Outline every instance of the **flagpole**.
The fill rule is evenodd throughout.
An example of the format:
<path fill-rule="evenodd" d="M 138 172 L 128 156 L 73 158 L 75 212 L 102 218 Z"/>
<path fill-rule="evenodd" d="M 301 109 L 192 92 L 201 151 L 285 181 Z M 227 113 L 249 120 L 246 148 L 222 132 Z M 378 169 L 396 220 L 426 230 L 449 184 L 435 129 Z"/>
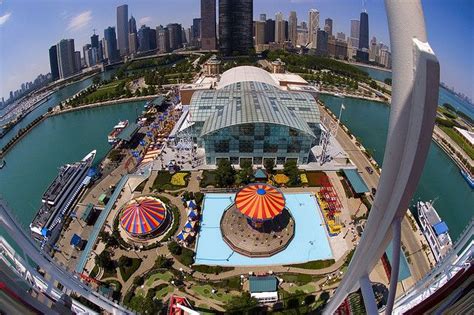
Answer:
<path fill-rule="evenodd" d="M 336 138 L 337 134 L 339 127 L 342 114 L 343 109 L 345 109 L 345 107 L 343 103 L 341 103 L 341 105 L 338 119 L 337 123 L 337 127 L 335 133 L 334 137 L 335 136 Z"/>

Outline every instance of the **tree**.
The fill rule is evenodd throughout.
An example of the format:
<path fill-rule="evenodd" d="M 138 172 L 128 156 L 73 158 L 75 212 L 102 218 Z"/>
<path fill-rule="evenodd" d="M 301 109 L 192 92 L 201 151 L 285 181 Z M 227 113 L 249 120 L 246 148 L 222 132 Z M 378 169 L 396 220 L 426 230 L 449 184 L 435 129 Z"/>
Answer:
<path fill-rule="evenodd" d="M 289 184 L 292 185 L 296 185 L 300 183 L 300 179 L 299 172 L 296 162 L 297 161 L 287 161 L 284 166 L 284 174 L 289 177 Z"/>
<path fill-rule="evenodd" d="M 93 77 L 92 82 L 94 85 L 99 84 L 101 81 L 101 79 L 99 75 L 97 75 Z"/>
<path fill-rule="evenodd" d="M 163 307 L 162 303 L 160 300 L 151 298 L 144 297 L 140 295 L 135 295 L 131 300 L 128 306 L 139 314 L 159 314 Z"/>
<path fill-rule="evenodd" d="M 238 180 L 236 180 L 240 183 L 243 183 L 248 184 L 251 180 L 253 176 L 253 172 L 252 163 L 249 161 L 244 160 L 240 165 L 241 170 L 239 171 L 238 176 Z"/>
<path fill-rule="evenodd" d="M 168 248 L 171 253 L 175 255 L 181 255 L 182 250 L 181 246 L 174 241 L 173 241 L 168 244 Z"/>
<path fill-rule="evenodd" d="M 233 185 L 235 181 L 235 171 L 231 164 L 229 160 L 225 159 L 221 159 L 218 163 L 218 165 L 216 171 L 216 178 L 217 184 L 221 187 L 227 187 Z"/>
<path fill-rule="evenodd" d="M 164 256 L 165 255 L 160 255 L 156 258 L 154 266 L 156 268 L 165 268 L 167 269 L 171 267 L 172 263 L 172 261 Z"/>
<path fill-rule="evenodd" d="M 132 264 L 132 259 L 126 256 L 121 256 L 118 261 L 118 267 L 122 268 L 126 267 L 130 267 Z"/>
<path fill-rule="evenodd" d="M 114 262 L 112 261 L 110 252 L 107 250 L 105 250 L 95 257 L 95 263 L 100 267 L 105 269 L 110 270 L 115 268 Z"/>
<path fill-rule="evenodd" d="M 274 159 L 265 159 L 264 162 L 264 166 L 268 174 L 272 174 L 274 173 L 274 169 L 275 165 Z"/>
<path fill-rule="evenodd" d="M 384 81 L 384 83 L 391 86 L 392 84 L 392 79 L 390 78 L 385 78 Z"/>
<path fill-rule="evenodd" d="M 229 301 L 225 307 L 227 313 L 236 314 L 254 314 L 258 305 L 258 300 L 255 298 L 250 296 L 250 293 L 245 292 L 240 296 L 233 296 Z"/>

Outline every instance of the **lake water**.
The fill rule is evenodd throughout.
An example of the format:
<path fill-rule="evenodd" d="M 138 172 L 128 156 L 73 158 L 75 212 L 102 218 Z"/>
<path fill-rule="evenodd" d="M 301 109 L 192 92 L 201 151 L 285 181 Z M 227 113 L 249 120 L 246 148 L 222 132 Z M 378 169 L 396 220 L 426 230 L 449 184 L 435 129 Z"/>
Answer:
<path fill-rule="evenodd" d="M 440 85 L 439 98 L 438 104 L 443 105 L 444 103 L 448 103 L 455 107 L 456 109 L 461 111 L 467 115 L 472 119 L 474 119 L 474 106 L 466 101 L 461 99 L 445 88 Z M 370 77 L 374 79 L 383 82 L 387 78 L 392 78 L 392 73 L 390 71 L 357 65 L 356 67 L 368 73 Z"/>
<path fill-rule="evenodd" d="M 413 202 L 420 200 L 436 200 L 435 207 L 440 215 L 447 223 L 453 240 L 458 237 L 473 215 L 474 203 L 474 193 L 462 177 L 457 166 L 452 161 L 435 143 L 431 141 L 431 145 L 427 159 Z M 366 148 L 373 152 L 374 158 L 383 168 L 382 163 L 387 133 L 390 107 L 385 104 L 350 98 L 344 98 L 343 101 L 346 109 L 343 111 L 341 120 L 361 142 Z M 338 113 L 341 105 L 341 98 L 322 95 L 321 99 L 333 112 Z"/>

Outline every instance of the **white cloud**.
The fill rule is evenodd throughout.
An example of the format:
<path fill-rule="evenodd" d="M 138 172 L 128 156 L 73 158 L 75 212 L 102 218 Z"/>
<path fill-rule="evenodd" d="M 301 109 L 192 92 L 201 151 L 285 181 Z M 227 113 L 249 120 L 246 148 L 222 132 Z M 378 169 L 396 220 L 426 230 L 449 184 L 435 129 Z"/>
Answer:
<path fill-rule="evenodd" d="M 92 19 L 92 15 L 90 9 L 89 11 L 85 11 L 73 17 L 70 21 L 68 25 L 67 30 L 77 31 L 89 25 L 89 24 Z"/>
<path fill-rule="evenodd" d="M 11 15 L 11 13 L 7 13 L 1 16 L 0 17 L 0 26 L 6 23 L 9 19 Z"/>
<path fill-rule="evenodd" d="M 143 17 L 139 19 L 139 25 L 144 25 L 151 22 L 152 20 L 153 19 L 149 16 L 145 16 L 147 17 Z"/>

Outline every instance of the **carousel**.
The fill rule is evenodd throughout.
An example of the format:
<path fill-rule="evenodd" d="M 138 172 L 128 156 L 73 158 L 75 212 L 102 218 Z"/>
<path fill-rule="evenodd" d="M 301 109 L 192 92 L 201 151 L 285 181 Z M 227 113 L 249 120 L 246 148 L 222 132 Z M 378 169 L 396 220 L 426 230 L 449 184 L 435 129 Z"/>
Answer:
<path fill-rule="evenodd" d="M 157 198 L 147 196 L 145 197 L 141 197 L 134 199 L 123 208 L 120 218 L 120 227 L 126 232 L 127 236 L 134 240 L 148 240 L 161 234 L 166 230 L 170 220 L 165 204 Z"/>
<path fill-rule="evenodd" d="M 250 257 L 269 257 L 285 249 L 292 239 L 294 235 L 295 223 L 289 211 L 285 206 L 285 199 L 283 194 L 276 188 L 266 184 L 251 184 L 243 188 L 236 194 L 234 203 L 225 211 L 221 220 L 221 231 L 225 242 L 235 251 L 243 255 Z"/>

